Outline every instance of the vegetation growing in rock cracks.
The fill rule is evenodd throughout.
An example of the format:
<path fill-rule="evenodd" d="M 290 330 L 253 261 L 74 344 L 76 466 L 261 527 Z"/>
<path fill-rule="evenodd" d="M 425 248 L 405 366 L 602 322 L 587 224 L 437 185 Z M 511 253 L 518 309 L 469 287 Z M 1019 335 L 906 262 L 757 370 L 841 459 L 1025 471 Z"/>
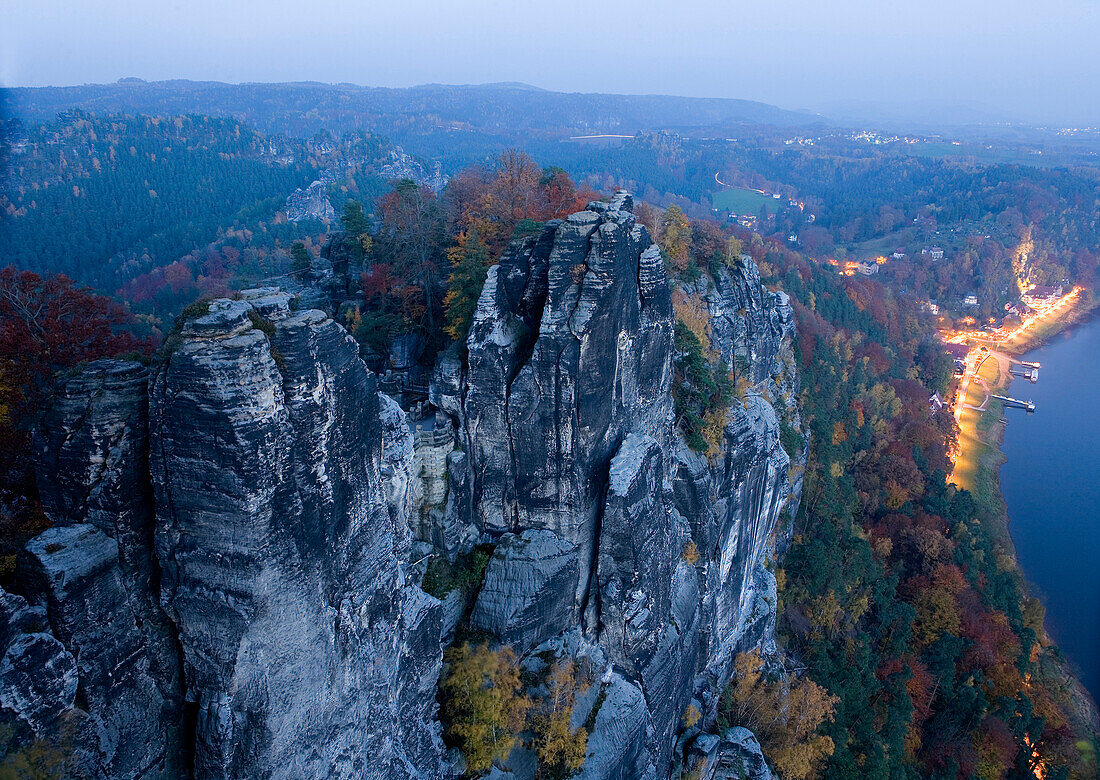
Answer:
<path fill-rule="evenodd" d="M 457 556 L 453 563 L 449 563 L 444 556 L 438 554 L 431 556 L 422 584 L 423 591 L 442 600 L 452 591 L 459 590 L 468 598 L 472 597 L 480 586 L 486 569 L 492 554 L 493 545 L 479 545 L 468 553 Z"/>
<path fill-rule="evenodd" d="M 539 760 L 538 779 L 555 780 L 566 777 L 583 766 L 587 747 L 588 731 L 584 726 L 573 728 L 571 720 L 577 695 L 585 693 L 588 686 L 587 675 L 582 673 L 572 659 L 558 660 L 552 664 L 546 682 L 548 695 L 536 704 L 531 713 L 530 722 L 534 734 L 533 745 Z"/>
<path fill-rule="evenodd" d="M 834 752 L 833 738 L 819 733 L 821 726 L 832 719 L 834 710 L 839 700 L 809 678 L 787 677 L 778 676 L 772 680 L 765 676 L 759 650 L 739 654 L 735 661 L 735 675 L 720 699 L 719 727 L 722 732 L 733 726 L 742 726 L 751 730 L 759 741 L 765 755 L 784 780 L 808 780 L 819 775 L 824 760 Z"/>
<path fill-rule="evenodd" d="M 513 649 L 507 645 L 493 651 L 488 644 L 473 646 L 469 642 L 446 650 L 444 668 L 440 685 L 442 696 L 442 716 L 448 741 L 460 747 L 465 757 L 469 773 L 489 770 L 493 761 L 506 758 L 516 743 L 531 705 L 531 700 L 523 694 L 519 665 Z"/>
<path fill-rule="evenodd" d="M 677 422 L 689 446 L 694 450 L 711 454 L 717 450 L 726 411 L 734 396 L 734 384 L 730 378 L 728 369 L 722 361 L 713 364 L 707 360 L 701 341 L 688 325 L 678 319 L 675 324 L 674 347 L 676 352 L 673 391 L 674 408 Z"/>

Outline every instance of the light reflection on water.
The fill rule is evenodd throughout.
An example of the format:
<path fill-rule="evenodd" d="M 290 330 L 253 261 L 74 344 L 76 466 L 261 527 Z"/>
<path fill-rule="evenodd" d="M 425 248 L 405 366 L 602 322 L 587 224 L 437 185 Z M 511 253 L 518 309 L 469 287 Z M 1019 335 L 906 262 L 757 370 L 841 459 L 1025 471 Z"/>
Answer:
<path fill-rule="evenodd" d="M 1022 568 L 1047 607 L 1047 627 L 1063 650 L 1080 671 L 1083 682 L 1095 698 L 1100 698 L 1100 319 L 1094 319 L 1021 358 L 1041 362 L 1038 385 L 1016 378 L 1011 386 L 1013 396 L 1033 399 L 1038 407 L 1034 416 L 1008 409 L 1003 449 L 1008 459 L 1001 471 L 1001 484 L 1010 515 L 1010 527 Z"/>

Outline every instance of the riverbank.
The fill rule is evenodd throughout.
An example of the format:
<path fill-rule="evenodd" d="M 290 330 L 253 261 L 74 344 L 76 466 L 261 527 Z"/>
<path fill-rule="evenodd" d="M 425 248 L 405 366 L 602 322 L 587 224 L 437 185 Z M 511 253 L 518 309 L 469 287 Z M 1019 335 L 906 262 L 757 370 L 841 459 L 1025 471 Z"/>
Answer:
<path fill-rule="evenodd" d="M 1011 397 L 1012 369 L 1016 364 L 1014 359 L 1041 346 L 1070 327 L 1085 321 L 1097 313 L 1097 302 L 1089 291 L 1082 291 L 1072 305 L 1061 307 L 1033 320 L 1003 341 L 987 342 L 985 350 L 976 338 L 971 343 L 972 349 L 967 362 L 967 386 L 964 398 L 961 388 L 958 403 L 959 439 L 951 482 L 970 491 L 980 509 L 980 514 L 992 527 L 993 534 L 1009 554 L 1023 582 L 1028 582 L 1020 566 L 1016 546 L 1010 531 L 1010 515 L 1001 487 L 1001 467 L 1006 461 L 1003 446 L 1006 423 L 1005 405 L 993 395 Z M 1100 716 L 1093 698 L 1073 673 L 1070 665 L 1052 640 L 1046 625 L 1042 623 L 1037 628 L 1039 647 L 1034 659 L 1041 670 L 1037 673 L 1044 687 L 1060 691 L 1070 715 L 1071 727 L 1076 735 L 1091 735 L 1093 744 L 1083 741 L 1078 748 L 1095 756 L 1097 735 L 1100 731 Z M 1020 389 L 1017 394 L 1028 400 L 1027 393 Z"/>
<path fill-rule="evenodd" d="M 1004 457 L 1000 447 L 1003 434 L 1003 403 L 991 398 L 992 394 L 1004 395 L 1011 383 L 1011 359 L 1042 346 L 1051 338 L 1068 328 L 1092 316 L 1100 307 L 1100 301 L 1088 288 L 1076 288 L 1057 305 L 1024 323 L 1001 339 L 982 338 L 982 334 L 974 334 L 967 340 L 971 348 L 962 387 L 958 391 L 956 418 L 959 425 L 959 439 L 954 456 L 954 468 L 948 481 L 985 499 L 989 508 L 1005 511 L 997 476 Z"/>

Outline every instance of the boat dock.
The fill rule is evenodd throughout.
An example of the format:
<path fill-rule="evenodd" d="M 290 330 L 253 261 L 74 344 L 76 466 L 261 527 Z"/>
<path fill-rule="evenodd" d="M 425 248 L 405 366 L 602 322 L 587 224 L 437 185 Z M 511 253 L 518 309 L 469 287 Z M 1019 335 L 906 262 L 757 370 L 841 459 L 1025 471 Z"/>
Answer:
<path fill-rule="evenodd" d="M 1027 413 L 1034 413 L 1036 407 L 1034 401 L 1024 401 L 1006 396 L 998 395 L 995 394 L 990 397 L 1003 402 L 1006 407 L 1020 408 L 1025 409 Z"/>
<path fill-rule="evenodd" d="M 1014 367 L 1010 369 L 1010 375 L 1026 379 L 1032 383 L 1036 383 L 1038 380 L 1038 367 L 1029 367 L 1021 363 L 1021 367 Z"/>

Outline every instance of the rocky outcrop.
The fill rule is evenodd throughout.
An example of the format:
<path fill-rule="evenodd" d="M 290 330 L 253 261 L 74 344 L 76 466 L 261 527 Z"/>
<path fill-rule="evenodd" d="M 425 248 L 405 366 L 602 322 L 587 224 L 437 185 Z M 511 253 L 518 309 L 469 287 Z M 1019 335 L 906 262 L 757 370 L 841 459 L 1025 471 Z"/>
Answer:
<path fill-rule="evenodd" d="M 160 573 L 153 552 L 154 519 L 148 463 L 148 369 L 133 361 L 99 360 L 59 384 L 56 400 L 45 416 L 35 438 L 39 489 L 43 506 L 55 526 L 29 542 L 19 559 L 16 581 L 27 600 L 41 610 L 46 622 L 42 630 L 54 638 L 74 660 L 80 694 L 64 711 L 69 723 L 84 722 L 82 730 L 51 736 L 82 757 L 77 763 L 108 777 L 175 777 L 181 766 L 180 726 L 183 693 L 174 631 L 162 609 L 155 589 Z"/>
<path fill-rule="evenodd" d="M 162 681 L 179 679 L 163 665 L 169 659 L 157 657 L 130 609 L 120 566 L 119 544 L 90 523 L 53 527 L 29 542 L 20 561 L 19 580 L 33 602 L 45 606 L 53 634 L 74 657 L 79 677 L 80 708 L 90 713 L 98 738 L 93 746 L 99 770 L 107 777 L 172 777 L 178 770 L 178 720 L 180 712 L 178 692 L 162 690 Z"/>
<path fill-rule="evenodd" d="M 334 207 L 328 197 L 325 183 L 321 181 L 314 181 L 305 189 L 298 188 L 286 198 L 287 219 L 291 221 L 300 221 L 306 219 L 316 219 L 327 223 L 333 221 L 336 216 Z"/>
<path fill-rule="evenodd" d="M 500 541 L 489 564 L 471 620 L 472 627 L 490 632 L 523 652 L 571 627 L 577 621 L 572 605 L 578 570 L 577 552 L 574 545 L 551 531 L 530 529 L 520 535 L 505 534 Z"/>
<path fill-rule="evenodd" d="M 213 302 L 209 313 L 185 325 L 181 343 L 154 379 L 152 396 L 153 470 L 157 501 L 157 551 L 164 570 L 160 596 L 180 634 L 188 700 L 196 703 L 195 773 L 204 777 L 433 777 L 440 773 L 441 746 L 434 720 L 434 689 L 440 663 L 440 604 L 409 583 L 396 553 L 407 545 L 407 526 L 395 520 L 387 503 L 382 468 L 382 424 L 374 378 L 358 358 L 357 346 L 345 331 L 320 311 L 289 312 L 285 295 L 265 293 L 250 300 Z"/>
<path fill-rule="evenodd" d="M 711 717 L 717 704 L 714 694 L 727 682 L 733 654 L 761 645 L 770 645 L 775 615 L 775 579 L 763 564 L 774 543 L 782 545 L 789 523 L 774 534 L 781 517 L 796 514 L 806 450 L 797 403 L 798 381 L 791 344 L 794 333 L 793 312 L 784 292 L 770 292 L 761 286 L 755 263 L 745 255 L 734 269 L 719 269 L 712 288 L 700 283 L 688 291 L 705 303 L 709 319 L 710 349 L 733 368 L 743 393 L 726 418 L 721 455 L 709 459 L 679 443 L 674 451 L 673 489 L 677 511 L 690 522 L 692 539 L 702 563 L 701 619 L 705 628 L 700 639 L 700 662 L 714 682 L 702 696 Z M 794 462 L 780 443 L 782 425 L 790 426 L 802 443 Z"/>
<path fill-rule="evenodd" d="M 412 438 L 403 410 L 379 393 L 350 336 L 320 310 L 291 311 L 289 294 L 264 288 L 210 304 L 208 312 L 186 323 L 153 377 L 141 364 L 101 360 L 64 382 L 36 438 L 42 501 L 56 525 L 30 542 L 20 557 L 17 581 L 26 599 L 1 593 L 0 717 L 25 737 L 59 745 L 71 776 L 130 777 L 436 778 L 444 772 L 435 693 L 441 661 L 442 606 L 410 582 L 404 566 L 411 541 Z"/>
<path fill-rule="evenodd" d="M 793 509 L 791 458 L 779 443 L 782 424 L 799 431 L 791 343 L 794 317 L 784 295 L 764 290 L 751 258 L 686 292 L 704 301 L 710 321 L 711 353 L 740 368 L 742 397 L 729 408 L 719 452 L 708 457 L 690 450 L 676 431 L 672 413 L 673 307 L 662 258 L 632 214 L 629 195 L 621 195 L 548 225 L 541 235 L 514 242 L 489 274 L 468 336 L 466 368 L 446 357 L 437 368 L 431 392 L 432 403 L 453 416 L 470 466 L 451 478 L 452 493 L 466 503 L 443 517 L 444 526 L 473 522 L 483 540 L 498 540 L 471 622 L 525 653 L 560 631 L 579 630 L 579 647 L 598 649 L 618 683 L 595 716 L 583 777 L 667 777 L 668 767 L 683 760 L 673 755 L 684 711 L 695 694 L 709 724 L 736 651 L 771 642 L 776 585 L 764 565 L 781 513 Z"/>
<path fill-rule="evenodd" d="M 736 727 L 728 730 L 723 738 L 710 734 L 701 735 L 693 744 L 684 763 L 698 780 L 777 780 L 767 763 L 756 737 L 746 728 Z"/>
<path fill-rule="evenodd" d="M 31 607 L 23 597 L 0 591 L 0 685 L 0 705 L 12 729 L 27 732 L 30 739 L 47 739 L 59 732 L 60 721 L 73 710 L 79 683 L 79 672 L 75 658 L 51 632 L 44 607 Z"/>
<path fill-rule="evenodd" d="M 442 172 L 442 166 L 440 162 L 436 161 L 430 164 L 430 168 L 421 161 L 405 152 L 402 147 L 398 146 L 391 150 L 388 162 L 383 165 L 379 173 L 383 178 L 391 180 L 409 179 L 419 186 L 427 187 L 436 192 L 441 191 L 450 178 Z"/>
<path fill-rule="evenodd" d="M 72 777 L 444 778 L 464 762 L 453 750 L 445 758 L 435 700 L 444 644 L 473 630 L 515 647 L 529 675 L 543 674 L 552 657 L 574 660 L 592 684 L 578 695 L 571 720 L 590 729 L 581 778 L 661 778 L 707 766 L 707 777 L 770 776 L 751 734 L 708 735 L 736 652 L 772 642 L 777 593 L 766 561 L 784 539 L 783 515 L 796 509 L 804 459 L 791 340 L 794 319 L 786 296 L 763 289 L 751 258 L 683 288 L 706 308 L 710 355 L 734 368 L 739 396 L 727 411 L 719 446 L 706 455 L 691 450 L 678 432 L 673 410 L 675 308 L 662 258 L 623 192 L 513 243 L 489 272 L 466 344 L 442 354 L 430 382 L 428 411 L 411 429 L 402 407 L 381 392 L 356 343 L 335 320 L 358 254 L 334 239 L 307 276 L 318 284 L 303 295 L 266 287 L 212 303 L 171 338 L 156 370 L 126 361 L 98 361 L 64 381 L 36 439 L 41 497 L 54 526 L 28 544 L 19 560 L 19 595 L 0 592 L 0 723 L 24 742 L 43 738 L 63 746 Z M 451 589 L 443 605 L 416 586 L 434 554 L 466 566 L 492 547 L 481 585 Z M 494 776 L 531 778 L 538 760 L 530 745 L 517 747 Z M 416 351 L 411 339 L 390 360 L 394 366 Z"/>

